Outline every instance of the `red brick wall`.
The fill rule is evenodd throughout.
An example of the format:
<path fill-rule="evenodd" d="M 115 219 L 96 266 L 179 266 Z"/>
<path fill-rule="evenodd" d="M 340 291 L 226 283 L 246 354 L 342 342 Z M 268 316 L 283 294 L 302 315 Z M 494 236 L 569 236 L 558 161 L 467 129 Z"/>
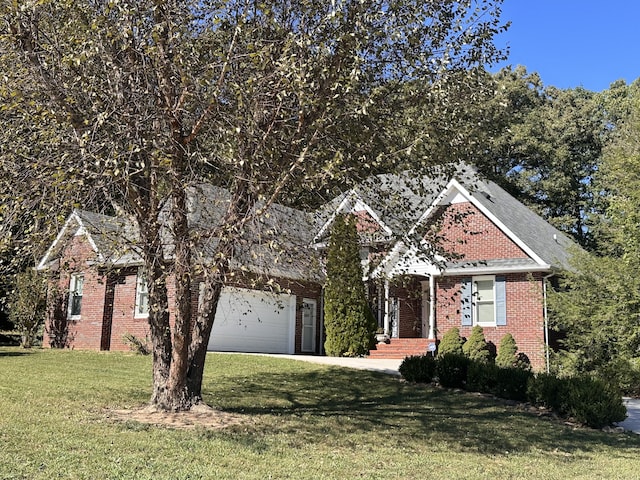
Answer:
<path fill-rule="evenodd" d="M 506 294 L 507 326 L 483 327 L 486 340 L 494 343 L 498 347 L 501 338 L 507 333 L 511 333 L 515 339 L 519 352 L 525 353 L 531 361 L 532 365 L 537 371 L 545 368 L 544 345 L 544 320 L 542 294 L 542 277 L 540 273 L 533 274 L 520 273 L 506 275 Z M 437 278 L 436 330 L 438 339 L 451 328 L 458 327 L 463 337 L 469 337 L 472 327 L 461 325 L 461 310 L 460 288 L 462 277 L 458 276 Z"/>
<path fill-rule="evenodd" d="M 71 273 L 84 273 L 84 283 L 81 315 L 81 319 L 68 321 L 69 344 L 70 348 L 97 350 L 101 348 L 120 351 L 130 351 L 130 345 L 123 341 L 124 334 L 131 334 L 142 340 L 149 339 L 148 318 L 135 318 L 136 289 L 138 268 L 134 267 L 106 273 L 89 264 L 96 260 L 94 250 L 83 235 L 71 239 L 62 253 L 62 266 L 59 272 L 59 278 L 52 280 L 61 292 L 68 291 Z M 302 317 L 302 306 L 304 298 L 316 299 L 316 353 L 321 351 L 322 333 L 320 328 L 321 302 L 321 286 L 310 282 L 299 282 L 280 279 L 278 285 L 296 295 L 295 352 L 301 353 Z M 173 319 L 175 284 L 171 276 L 167 282 L 170 315 Z M 234 286 L 245 288 L 250 288 L 254 279 L 246 278 L 237 282 Z M 195 312 L 198 302 L 198 281 L 194 285 L 192 304 Z"/>
<path fill-rule="evenodd" d="M 440 227 L 439 235 L 442 248 L 447 252 L 451 252 L 463 256 L 463 260 L 478 260 L 528 258 L 527 254 L 501 231 L 495 224 L 474 206 L 469 202 L 449 205 L 442 209 L 438 216 Z"/>
<path fill-rule="evenodd" d="M 60 266 L 57 277 L 51 280 L 51 286 L 57 288 L 58 292 L 66 294 L 69 290 L 71 274 L 82 274 L 84 278 L 83 293 L 80 320 L 68 320 L 68 341 L 73 348 L 86 349 L 100 349 L 103 309 L 106 281 L 105 276 L 95 268 L 88 264 L 96 260 L 96 256 L 91 246 L 84 236 L 73 236 L 65 246 L 62 256 L 63 260 Z M 49 332 L 51 318 L 48 318 L 46 327 Z M 67 312 L 67 305 L 64 305 L 64 316 Z M 45 341 L 45 346 L 49 346 L 49 342 Z"/>

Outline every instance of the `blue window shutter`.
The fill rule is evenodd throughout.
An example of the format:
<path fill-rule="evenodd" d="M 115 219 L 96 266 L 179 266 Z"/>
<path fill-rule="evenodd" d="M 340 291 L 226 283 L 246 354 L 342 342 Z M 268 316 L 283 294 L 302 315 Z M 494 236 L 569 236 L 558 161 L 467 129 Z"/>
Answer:
<path fill-rule="evenodd" d="M 495 285 L 496 297 L 496 326 L 503 326 L 507 325 L 506 308 L 506 282 L 504 276 L 497 276 Z"/>
<path fill-rule="evenodd" d="M 462 326 L 470 326 L 473 324 L 472 309 L 472 283 L 470 278 L 464 278 L 461 282 L 461 322 Z"/>

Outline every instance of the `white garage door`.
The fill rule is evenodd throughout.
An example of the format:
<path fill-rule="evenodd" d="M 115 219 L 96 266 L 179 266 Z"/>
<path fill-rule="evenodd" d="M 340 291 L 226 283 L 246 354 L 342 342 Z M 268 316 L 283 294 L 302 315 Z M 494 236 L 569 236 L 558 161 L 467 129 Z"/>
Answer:
<path fill-rule="evenodd" d="M 224 351 L 293 354 L 295 349 L 295 329 L 296 297 L 292 295 L 277 295 L 253 290 L 225 287 L 222 292 L 208 347 L 208 351 Z"/>

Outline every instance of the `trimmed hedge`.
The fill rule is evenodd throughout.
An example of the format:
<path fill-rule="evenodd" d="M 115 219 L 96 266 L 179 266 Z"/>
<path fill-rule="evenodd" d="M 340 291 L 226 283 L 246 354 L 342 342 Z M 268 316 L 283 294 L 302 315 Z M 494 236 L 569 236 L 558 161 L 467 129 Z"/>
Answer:
<path fill-rule="evenodd" d="M 430 383 L 436 377 L 440 385 L 446 388 L 464 388 L 469 391 L 475 391 L 492 394 L 502 398 L 519 401 L 529 401 L 535 405 L 549 408 L 564 416 L 570 417 L 581 423 L 594 428 L 600 428 L 625 419 L 626 411 L 620 391 L 609 383 L 589 376 L 583 376 L 560 379 L 551 374 L 541 373 L 535 375 L 528 370 L 516 367 L 504 368 L 482 361 L 472 360 L 463 355 L 445 354 L 436 359 L 428 355 L 408 357 L 400 365 L 400 372 L 407 381 Z"/>
<path fill-rule="evenodd" d="M 451 388 L 463 388 L 466 382 L 468 368 L 471 362 L 469 358 L 463 355 L 453 354 L 445 354 L 438 358 L 436 371 L 439 383 L 444 387 Z"/>
<path fill-rule="evenodd" d="M 399 371 L 403 378 L 410 382 L 421 383 L 428 383 L 432 382 L 436 371 L 436 359 L 430 355 L 420 355 L 418 356 L 411 356 L 404 359 L 399 368 Z"/>

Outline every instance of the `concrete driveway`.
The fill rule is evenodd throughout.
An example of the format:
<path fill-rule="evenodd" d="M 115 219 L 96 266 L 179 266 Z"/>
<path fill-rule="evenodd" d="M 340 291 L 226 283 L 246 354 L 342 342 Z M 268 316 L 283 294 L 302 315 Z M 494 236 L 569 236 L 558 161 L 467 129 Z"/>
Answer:
<path fill-rule="evenodd" d="M 640 399 L 624 398 L 624 402 L 627 409 L 628 417 L 624 421 L 617 424 L 617 425 L 621 426 L 627 430 L 633 431 L 635 433 L 640 434 Z"/>

